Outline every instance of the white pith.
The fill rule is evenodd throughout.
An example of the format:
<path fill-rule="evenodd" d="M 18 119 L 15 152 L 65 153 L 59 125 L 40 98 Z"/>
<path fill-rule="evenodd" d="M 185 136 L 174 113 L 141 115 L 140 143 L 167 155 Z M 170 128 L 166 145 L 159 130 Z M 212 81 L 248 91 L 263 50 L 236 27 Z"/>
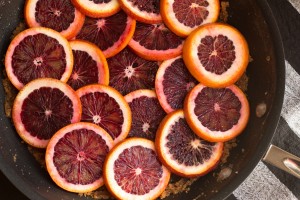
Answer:
<path fill-rule="evenodd" d="M 158 57 L 157 54 L 159 54 L 165 58 L 169 57 L 173 57 L 172 55 L 176 54 L 180 54 L 180 51 L 181 53 L 183 47 L 183 43 L 182 43 L 178 46 L 176 48 L 165 50 L 152 50 L 148 49 L 140 44 L 139 41 L 134 41 L 136 40 L 131 39 L 128 44 L 131 48 L 143 55 L 154 57 Z"/>
<path fill-rule="evenodd" d="M 131 12 L 138 16 L 147 20 L 151 20 L 160 21 L 162 20 L 160 14 L 149 13 L 144 11 L 139 10 L 131 1 L 125 0 L 120 0 L 124 5 L 127 8 L 131 10 Z"/>
<path fill-rule="evenodd" d="M 127 103 L 130 103 L 131 102 L 135 99 L 145 96 L 149 98 L 157 98 L 156 94 L 153 90 L 147 89 L 141 89 L 131 92 L 124 97 Z"/>
<path fill-rule="evenodd" d="M 105 13 L 110 12 L 113 10 L 117 9 L 119 6 L 118 0 L 112 0 L 108 3 L 105 3 L 97 4 L 90 0 L 75 0 L 77 3 L 83 7 L 87 7 L 88 9 L 89 10 L 93 12 Z"/>

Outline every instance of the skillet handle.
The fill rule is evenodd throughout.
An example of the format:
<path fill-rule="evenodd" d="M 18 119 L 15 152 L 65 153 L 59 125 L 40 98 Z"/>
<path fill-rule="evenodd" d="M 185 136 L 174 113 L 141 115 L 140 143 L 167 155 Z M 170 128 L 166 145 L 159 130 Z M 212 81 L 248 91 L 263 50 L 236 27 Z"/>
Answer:
<path fill-rule="evenodd" d="M 266 154 L 263 158 L 263 162 L 264 161 L 273 165 L 291 174 L 300 179 L 300 158 L 285 151 L 276 146 L 272 145 L 271 144 Z"/>

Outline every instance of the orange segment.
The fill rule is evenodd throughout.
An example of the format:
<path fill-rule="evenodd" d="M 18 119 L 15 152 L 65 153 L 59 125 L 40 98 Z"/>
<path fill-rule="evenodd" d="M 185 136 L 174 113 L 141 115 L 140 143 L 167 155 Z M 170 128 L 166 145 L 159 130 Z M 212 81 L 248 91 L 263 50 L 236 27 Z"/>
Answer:
<path fill-rule="evenodd" d="M 11 42 L 6 53 L 5 60 L 5 67 L 8 78 L 16 88 L 20 90 L 24 85 L 35 79 L 45 77 L 58 79 L 66 83 L 72 73 L 73 65 L 73 57 L 72 50 L 68 41 L 60 34 L 52 29 L 41 27 L 27 29 L 18 34 Z"/>
<path fill-rule="evenodd" d="M 184 44 L 183 51 L 183 58 L 186 65 L 192 75 L 200 82 L 210 87 L 214 87 L 219 88 L 229 86 L 237 81 L 245 71 L 249 61 L 249 51 L 247 43 L 244 37 L 238 30 L 231 26 L 219 23 L 214 23 L 201 26 L 192 32 L 187 38 Z"/>
<path fill-rule="evenodd" d="M 219 0 L 160 0 L 161 14 L 164 22 L 173 32 L 182 37 L 186 37 L 195 29 L 199 26 L 204 24 L 211 23 L 217 21 L 219 13 L 220 8 L 220 4 Z"/>
<path fill-rule="evenodd" d="M 120 5 L 123 10 L 129 15 L 131 16 L 138 21 L 141 22 L 152 24 L 157 23 L 161 23 L 162 19 L 160 13 L 159 1 L 155 0 L 119 0 Z"/>
<path fill-rule="evenodd" d="M 247 125 L 250 113 L 248 100 L 245 95 L 237 86 L 233 85 L 223 88 L 212 88 L 202 85 L 204 84 L 199 84 L 194 88 L 192 89 L 186 97 L 184 104 L 184 112 L 186 120 L 193 131 L 202 138 L 208 141 L 215 142 L 224 142 L 232 139 L 241 134 Z"/>
<path fill-rule="evenodd" d="M 23 140 L 32 146 L 39 148 L 46 148 L 47 145 L 51 137 L 61 128 L 71 123 L 79 122 L 81 118 L 82 109 L 80 101 L 74 90 L 67 84 L 55 79 L 45 78 L 41 78 L 32 81 L 26 85 L 24 87 L 17 95 L 14 102 L 12 112 L 12 119 L 18 133 Z"/>
<path fill-rule="evenodd" d="M 72 2 L 81 12 L 90 17 L 96 18 L 103 17 L 108 17 L 116 13 L 120 10 L 120 6 L 118 0 L 71 0 Z"/>
<path fill-rule="evenodd" d="M 50 176 L 55 183 L 62 188 L 70 192 L 83 193 L 90 192 L 100 187 L 104 184 L 103 179 L 103 167 L 104 161 L 109 151 L 113 145 L 113 140 L 107 132 L 98 126 L 91 123 L 80 122 L 78 123 L 72 124 L 65 127 L 56 132 L 49 142 L 46 151 L 45 158 L 47 170 Z"/>
<path fill-rule="evenodd" d="M 70 0 L 27 0 L 25 6 L 24 15 L 25 13 L 25 20 L 29 27 L 46 27 L 50 28 L 59 32 L 68 39 L 72 39 L 80 30 L 84 22 L 85 16 L 74 7 Z"/>
<path fill-rule="evenodd" d="M 156 199 L 165 189 L 170 179 L 170 171 L 162 165 L 158 159 L 155 151 L 155 147 L 153 142 L 149 140 L 141 138 L 130 138 L 116 145 L 109 153 L 105 161 L 104 168 L 104 181 L 107 188 L 115 198 L 120 199 L 141 199 L 139 200 L 148 199 Z"/>
<path fill-rule="evenodd" d="M 118 143 L 127 137 L 131 127 L 131 123 L 132 119 L 130 107 L 129 106 L 122 95 L 116 90 L 112 87 L 98 84 L 93 84 L 82 87 L 76 91 L 82 103 L 82 116 L 81 121 L 90 122 L 96 124 L 106 130 L 111 136 L 114 140 L 114 143 Z"/>
<path fill-rule="evenodd" d="M 178 110 L 168 114 L 163 120 L 160 125 L 156 135 L 155 144 L 158 155 L 163 164 L 174 173 L 180 176 L 187 177 L 193 177 L 202 176 L 206 174 L 215 168 L 219 161 L 222 155 L 223 149 L 223 143 L 220 142 L 216 143 L 212 143 L 204 140 L 197 136 L 189 127 L 185 119 L 183 110 Z"/>
<path fill-rule="evenodd" d="M 91 43 L 84 41 L 78 40 L 74 40 L 70 42 L 74 57 L 74 65 L 72 73 L 67 83 L 74 89 L 76 90 L 86 85 L 96 83 L 107 85 L 109 84 L 109 71 L 106 59 L 103 54 L 101 50 L 95 45 Z"/>

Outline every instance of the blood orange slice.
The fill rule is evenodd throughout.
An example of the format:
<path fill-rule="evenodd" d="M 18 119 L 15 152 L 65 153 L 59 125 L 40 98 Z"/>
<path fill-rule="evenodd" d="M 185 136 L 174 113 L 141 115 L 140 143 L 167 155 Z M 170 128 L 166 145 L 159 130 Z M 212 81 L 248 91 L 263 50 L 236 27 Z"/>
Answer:
<path fill-rule="evenodd" d="M 184 40 L 172 32 L 163 24 L 148 24 L 137 22 L 136 29 L 132 38 L 128 44 L 136 54 L 145 59 L 150 60 L 155 60 L 160 61 L 170 59 L 180 55 L 182 52 L 183 42 Z"/>
<path fill-rule="evenodd" d="M 67 82 L 72 72 L 73 66 L 73 56 L 71 48 L 68 41 L 57 32 L 48 28 L 39 27 L 27 29 L 18 34 L 11 42 L 6 53 L 5 60 L 5 67 L 8 78 L 17 89 L 21 89 L 26 84 L 32 80 L 45 77 L 59 79 L 64 82 Z"/>
<path fill-rule="evenodd" d="M 67 83 L 74 89 L 76 90 L 79 88 L 89 84 L 97 83 L 101 84 L 108 85 L 109 81 L 109 71 L 106 59 L 103 54 L 101 50 L 95 45 L 91 43 L 84 41 L 74 40 L 70 42 L 74 57 L 74 65 L 72 73 Z"/>
<path fill-rule="evenodd" d="M 62 188 L 70 192 L 83 193 L 92 191 L 100 187 L 104 184 L 103 179 L 103 167 L 104 161 L 109 151 L 113 145 L 113 141 L 109 134 L 103 129 L 91 123 L 79 122 L 67 126 L 59 130 L 51 139 L 47 147 L 45 157 L 47 170 L 50 176 L 55 183 Z"/>
<path fill-rule="evenodd" d="M 168 114 L 161 123 L 157 132 L 155 143 L 157 153 L 162 163 L 169 169 L 174 173 L 180 176 L 187 177 L 194 177 L 201 176 L 206 174 L 216 167 L 222 155 L 223 149 L 223 143 L 220 142 L 216 143 L 212 143 L 204 140 L 197 136 L 190 128 L 187 123 L 185 119 L 183 110 L 178 110 Z"/>
<path fill-rule="evenodd" d="M 135 90 L 142 89 L 150 89 L 154 88 L 154 82 L 158 67 L 159 67 L 158 62 L 154 61 L 149 61 L 141 58 L 134 53 L 127 47 L 118 54 L 113 57 L 108 59 L 108 63 L 110 72 L 110 81 L 109 85 L 113 87 L 118 90 L 121 94 L 125 95 Z"/>
<path fill-rule="evenodd" d="M 207 87 L 202 84 L 199 84 L 193 88 L 187 96 L 184 103 L 184 110 L 186 119 L 192 130 L 202 138 L 212 142 L 224 142 L 234 138 L 242 132 L 246 126 L 249 118 L 249 104 L 245 95 L 237 86 L 233 85 L 223 88 L 213 88 Z"/>
<path fill-rule="evenodd" d="M 166 115 L 166 114 L 160 105 L 156 95 L 153 90 L 144 89 L 140 89 L 132 92 L 126 95 L 125 99 L 128 103 L 131 109 L 132 113 L 132 125 L 131 129 L 129 133 L 129 137 L 141 137 L 149 139 L 154 141 L 156 132 L 159 125 L 161 121 Z"/>
<path fill-rule="evenodd" d="M 154 23 L 158 23 L 162 22 L 162 19 L 160 13 L 160 5 L 158 0 L 119 0 L 119 2 L 123 10 L 129 15 L 136 19 L 136 20 L 141 22 L 153 24 Z"/>
<path fill-rule="evenodd" d="M 218 88 L 229 86 L 237 81 L 245 71 L 249 60 L 249 52 L 247 43 L 244 37 L 238 30 L 231 26 L 219 23 L 213 23 L 201 26 L 192 32 L 186 40 L 183 49 L 183 58 L 187 67 L 192 75 L 200 82 L 210 87 L 220 87 Z"/>
<path fill-rule="evenodd" d="M 183 105 L 184 99 L 187 94 L 194 86 L 198 84 L 198 81 L 190 74 L 185 65 L 181 56 L 175 58 L 167 60 L 161 63 L 156 75 L 155 82 L 155 90 L 159 101 L 163 109 L 168 113 L 178 109 L 182 109 Z"/>
<path fill-rule="evenodd" d="M 175 33 L 180 36 L 184 37 L 188 36 L 191 32 L 199 26 L 205 24 L 215 22 L 218 18 L 220 8 L 220 4 L 219 0 L 161 0 L 160 3 L 161 10 L 161 14 L 165 24 Z"/>
<path fill-rule="evenodd" d="M 125 140 L 114 147 L 109 153 L 104 164 L 104 182 L 109 191 L 118 199 L 126 199 L 130 200 L 137 199 L 143 200 L 144 199 L 156 199 L 165 190 L 170 178 L 170 173 L 168 169 L 163 166 L 156 155 L 154 143 L 149 140 L 141 138 L 131 138 Z"/>
<path fill-rule="evenodd" d="M 132 37 L 135 31 L 136 21 L 132 18 L 128 16 L 122 11 L 121 11 L 116 14 L 106 18 L 94 18 L 86 17 L 83 27 L 79 33 L 76 37 L 78 39 L 86 40 L 95 44 L 101 49 L 106 58 L 111 57 L 115 55 L 125 48 L 128 43 Z"/>
<path fill-rule="evenodd" d="M 57 31 L 61 33 L 65 38 L 69 39 L 73 38 L 80 30 L 84 22 L 85 16 L 74 7 L 70 0 L 27 0 L 25 6 L 25 19 L 29 27 L 47 27 Z"/>
<path fill-rule="evenodd" d="M 26 142 L 31 145 L 38 148 L 46 148 L 50 138 L 61 128 L 71 123 L 79 122 L 81 118 L 82 107 L 79 99 L 74 90 L 67 84 L 55 79 L 47 78 L 41 78 L 32 81 L 26 85 L 24 87 L 17 95 L 14 102 L 12 112 L 12 119 L 16 129 L 21 138 Z"/>
<path fill-rule="evenodd" d="M 79 96 L 82 103 L 82 121 L 87 122 L 91 122 L 101 127 L 109 133 L 116 143 L 126 138 L 129 132 L 131 125 L 131 121 L 132 117 L 130 108 L 122 95 L 118 91 L 111 87 L 98 84 L 91 85 L 85 86 L 76 91 L 77 95 Z"/>
<path fill-rule="evenodd" d="M 81 12 L 90 17 L 96 18 L 101 17 L 107 17 L 112 15 L 116 13 L 120 10 L 120 6 L 118 2 L 118 0 L 72 0 L 73 3 Z"/>

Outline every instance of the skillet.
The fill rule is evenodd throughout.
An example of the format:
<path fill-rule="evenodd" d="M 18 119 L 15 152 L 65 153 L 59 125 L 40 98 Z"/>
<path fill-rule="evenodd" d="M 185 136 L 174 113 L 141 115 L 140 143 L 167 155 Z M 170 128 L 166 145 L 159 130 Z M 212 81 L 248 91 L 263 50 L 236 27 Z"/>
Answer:
<path fill-rule="evenodd" d="M 231 150 L 227 163 L 225 165 L 232 167 L 233 172 L 227 179 L 218 182 L 212 173 L 200 178 L 196 182 L 191 185 L 189 192 L 170 196 L 165 199 L 224 199 L 234 191 L 245 179 L 251 172 L 264 155 L 269 146 L 277 125 L 280 115 L 283 100 L 285 83 L 285 70 L 283 50 L 278 29 L 266 0 L 229 0 L 228 14 L 229 13 L 228 23 L 234 26 L 242 32 L 248 42 L 252 59 L 247 69 L 247 74 L 249 78 L 247 94 L 251 110 L 250 119 L 246 129 L 237 139 L 238 143 L 237 147 Z M 55 185 L 48 175 L 45 169 L 43 169 L 28 150 L 27 145 L 23 143 L 18 135 L 15 131 L 10 119 L 5 116 L 4 107 L 5 95 L 3 87 L 1 82 L 0 92 L 0 169 L 13 184 L 30 199 L 86 199 L 75 194 L 64 191 Z M 24 0 L 0 1 L 0 55 L 3 59 L 11 37 L 13 31 L 23 19 L 23 8 Z M 264 103 L 267 105 L 267 112 L 261 117 L 257 117 L 255 113 L 257 105 Z M 4 68 L 2 61 L 0 64 L 1 72 Z M 216 172 L 221 170 L 217 167 Z"/>

